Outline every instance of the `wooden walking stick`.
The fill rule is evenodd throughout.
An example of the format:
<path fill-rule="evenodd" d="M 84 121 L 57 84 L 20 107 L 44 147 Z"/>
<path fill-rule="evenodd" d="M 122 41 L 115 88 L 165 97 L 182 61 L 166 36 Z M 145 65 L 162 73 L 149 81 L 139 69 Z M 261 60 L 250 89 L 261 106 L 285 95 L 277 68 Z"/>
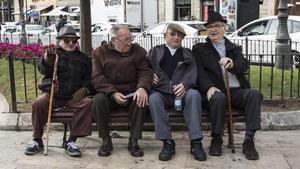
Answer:
<path fill-rule="evenodd" d="M 231 103 L 230 92 L 229 79 L 228 74 L 228 70 L 224 67 L 225 74 L 226 88 L 226 92 L 228 104 L 229 120 L 229 126 L 228 130 L 229 134 L 229 141 L 228 146 L 231 147 L 231 152 L 234 153 L 235 153 L 234 141 L 233 132 L 233 123 L 232 114 Z"/>
<path fill-rule="evenodd" d="M 54 64 L 54 68 L 53 72 L 51 88 L 50 93 L 50 97 L 48 113 L 47 127 L 46 134 L 46 142 L 44 150 L 44 155 L 47 155 L 48 153 L 48 148 L 49 136 L 51 120 L 52 111 L 53 107 L 52 109 L 53 99 L 54 94 L 57 84 L 57 70 L 58 58 L 59 58 L 57 54 L 56 55 L 56 56 Z"/>

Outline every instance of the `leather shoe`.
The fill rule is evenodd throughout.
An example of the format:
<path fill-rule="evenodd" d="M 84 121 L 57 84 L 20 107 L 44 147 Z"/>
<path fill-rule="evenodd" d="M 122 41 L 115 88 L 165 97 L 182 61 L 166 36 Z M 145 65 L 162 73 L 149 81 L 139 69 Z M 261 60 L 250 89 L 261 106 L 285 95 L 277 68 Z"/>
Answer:
<path fill-rule="evenodd" d="M 213 156 L 221 156 L 222 154 L 222 148 L 223 142 L 222 137 L 213 137 L 211 141 L 211 144 L 209 150 L 209 154 Z"/>
<path fill-rule="evenodd" d="M 202 145 L 201 141 L 199 140 L 195 141 L 192 141 L 191 144 L 190 149 L 190 153 L 193 154 L 194 158 L 195 159 L 199 161 L 206 161 L 207 159 L 207 157 Z"/>
<path fill-rule="evenodd" d="M 169 161 L 171 158 L 175 153 L 175 144 L 174 140 L 171 140 L 167 139 L 169 140 L 164 140 L 163 143 L 163 147 L 159 155 L 159 160 L 164 161 Z"/>
<path fill-rule="evenodd" d="M 98 152 L 98 156 L 106 157 L 110 155 L 112 150 L 113 150 L 112 142 L 110 137 L 107 137 L 103 138 L 103 144 L 99 150 Z"/>
<path fill-rule="evenodd" d="M 142 157 L 144 155 L 143 150 L 139 147 L 138 142 L 138 140 L 137 139 L 129 138 L 128 146 L 128 150 L 133 157 Z"/>
<path fill-rule="evenodd" d="M 245 157 L 249 160 L 257 160 L 259 159 L 259 155 L 255 148 L 255 145 L 253 140 L 252 139 L 250 140 L 243 141 L 245 142 L 242 144 L 243 148 L 242 151 L 244 155 L 245 153 Z"/>

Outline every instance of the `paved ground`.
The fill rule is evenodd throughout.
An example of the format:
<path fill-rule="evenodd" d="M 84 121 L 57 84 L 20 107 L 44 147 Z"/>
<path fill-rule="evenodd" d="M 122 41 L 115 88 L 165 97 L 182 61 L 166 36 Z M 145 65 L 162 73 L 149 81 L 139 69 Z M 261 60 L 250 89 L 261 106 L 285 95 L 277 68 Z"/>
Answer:
<path fill-rule="evenodd" d="M 56 168 L 57 169 L 77 168 L 92 169 L 96 168 L 107 169 L 128 168 L 174 169 L 181 169 L 185 168 L 190 169 L 194 169 L 198 168 L 205 169 L 270 169 L 300 169 L 300 130 L 263 131 L 259 131 L 256 136 L 256 141 L 257 149 L 261 155 L 259 161 L 250 161 L 246 160 L 241 152 L 241 144 L 243 140 L 243 132 L 235 133 L 236 149 L 236 153 L 232 154 L 224 145 L 224 149 L 223 156 L 219 157 L 208 156 L 208 160 L 204 162 L 195 161 L 189 153 L 189 142 L 187 138 L 187 132 L 175 132 L 173 136 L 177 144 L 176 149 L 176 154 L 172 160 L 168 162 L 163 162 L 158 160 L 158 154 L 161 148 L 161 142 L 154 140 L 153 132 L 144 132 L 143 140 L 139 142 L 145 153 L 145 157 L 135 158 L 131 157 L 126 149 L 128 137 L 128 132 L 121 132 L 122 138 L 113 138 L 114 147 L 113 154 L 109 157 L 105 158 L 97 156 L 97 152 L 99 147 L 99 142 L 96 131 L 92 136 L 79 139 L 78 142 L 84 152 L 82 158 L 71 158 L 59 147 L 61 143 L 62 132 L 58 131 L 53 131 L 49 134 L 51 135 L 48 156 L 45 156 L 41 153 L 34 156 L 28 156 L 24 155 L 24 150 L 26 145 L 31 139 L 31 131 L 6 131 L 0 130 L 0 169 L 33 169 L 37 168 L 50 169 Z M 209 133 L 205 131 L 205 137 L 203 141 L 205 150 L 208 151 L 209 141 Z M 228 138 L 225 136 L 225 140 Z"/>

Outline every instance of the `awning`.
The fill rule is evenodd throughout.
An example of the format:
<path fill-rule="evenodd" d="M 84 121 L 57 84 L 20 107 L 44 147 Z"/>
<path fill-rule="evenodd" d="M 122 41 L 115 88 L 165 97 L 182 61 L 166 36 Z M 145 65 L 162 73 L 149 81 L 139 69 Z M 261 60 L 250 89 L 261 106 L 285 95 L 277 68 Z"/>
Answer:
<path fill-rule="evenodd" d="M 36 8 L 32 9 L 31 8 L 28 12 L 27 10 L 27 14 L 30 14 L 35 15 L 31 13 L 34 13 L 39 14 L 47 12 L 53 9 L 53 5 L 49 5 L 51 6 L 37 6 Z"/>
<path fill-rule="evenodd" d="M 62 10 L 66 7 L 64 6 L 65 7 L 61 6 L 56 8 L 55 8 L 49 12 L 47 13 L 41 14 L 41 16 L 57 16 L 61 15 L 74 16 L 78 16 L 78 14 L 71 13 L 63 11 Z"/>
<path fill-rule="evenodd" d="M 72 13 L 80 13 L 80 6 L 71 6 Z"/>

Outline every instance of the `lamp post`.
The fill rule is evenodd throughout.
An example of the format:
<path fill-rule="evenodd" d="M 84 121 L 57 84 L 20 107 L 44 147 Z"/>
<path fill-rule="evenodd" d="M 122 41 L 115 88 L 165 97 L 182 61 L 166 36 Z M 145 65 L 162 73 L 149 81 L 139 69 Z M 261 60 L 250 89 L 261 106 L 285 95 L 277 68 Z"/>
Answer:
<path fill-rule="evenodd" d="M 140 1 L 141 9 L 141 32 L 145 31 L 144 30 L 144 5 L 143 0 Z"/>
<path fill-rule="evenodd" d="M 276 47 L 275 45 L 276 54 L 275 67 L 278 68 L 284 69 L 288 69 L 292 67 L 291 60 L 291 51 L 289 41 L 290 39 L 288 31 L 287 26 L 288 13 L 287 0 L 279 0 L 278 11 L 278 26 L 276 38 Z"/>
<path fill-rule="evenodd" d="M 21 32 L 20 43 L 26 45 L 27 43 L 26 33 L 25 29 L 25 25 L 24 12 L 24 1 L 22 0 L 17 0 L 19 1 L 20 15 L 21 26 L 22 26 Z"/>

